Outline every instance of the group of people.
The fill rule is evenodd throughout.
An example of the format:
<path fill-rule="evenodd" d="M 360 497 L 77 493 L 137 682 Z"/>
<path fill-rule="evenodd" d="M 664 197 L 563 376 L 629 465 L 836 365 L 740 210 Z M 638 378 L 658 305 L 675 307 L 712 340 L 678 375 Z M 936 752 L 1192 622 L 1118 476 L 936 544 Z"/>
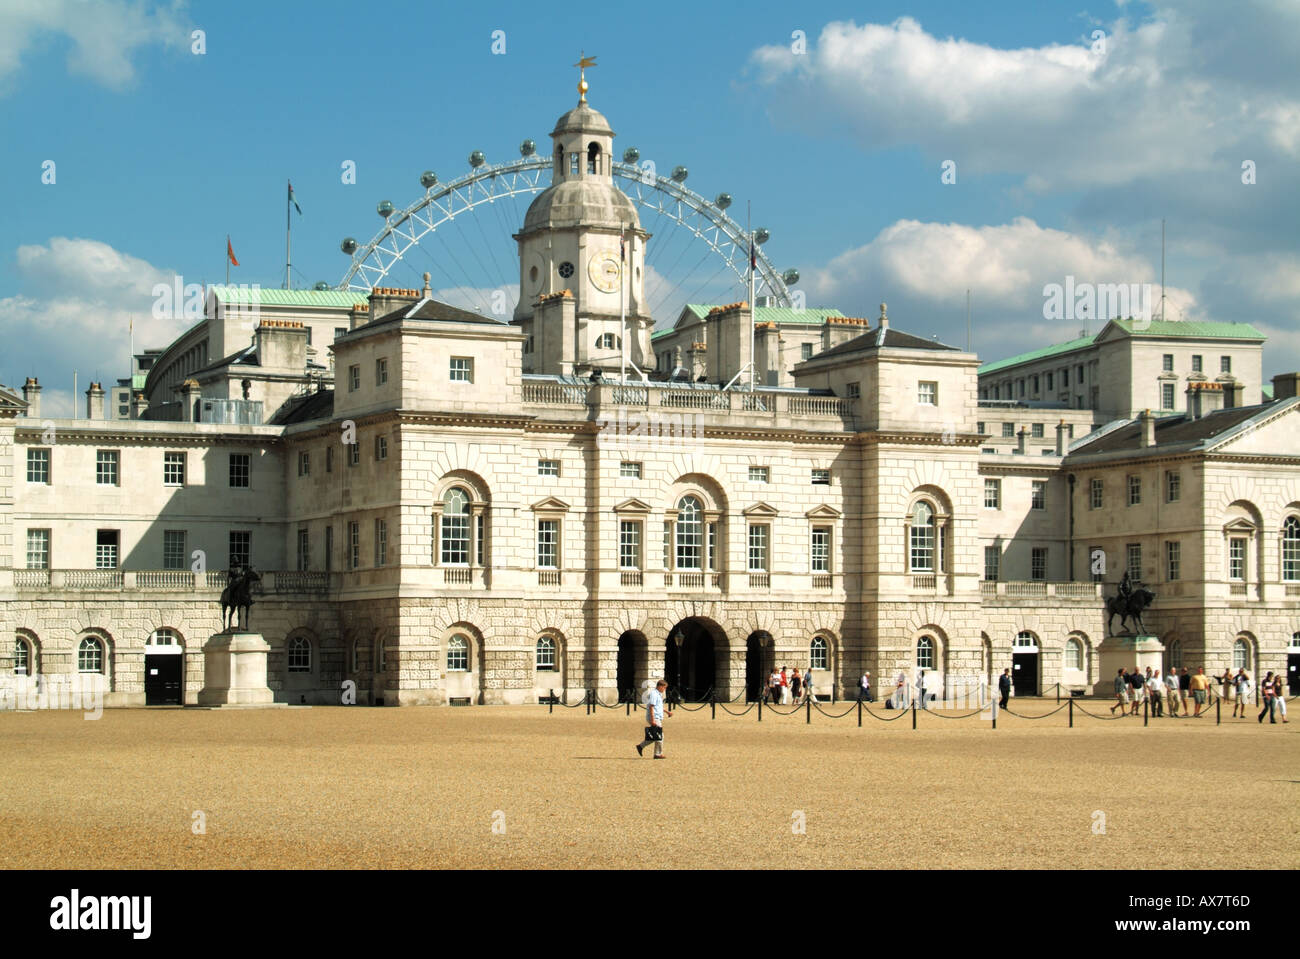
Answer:
<path fill-rule="evenodd" d="M 814 689 L 813 672 L 811 666 L 802 674 L 797 666 L 792 670 L 784 666 L 778 670 L 774 667 L 770 675 L 762 697 L 763 701 L 779 705 L 798 705 L 804 702 L 818 702 Z"/>
<path fill-rule="evenodd" d="M 1144 672 L 1135 666 L 1131 671 L 1118 670 L 1113 682 L 1117 702 L 1110 707 L 1112 715 L 1118 708 L 1122 714 L 1139 715 L 1144 703 L 1148 704 L 1150 715 L 1160 717 L 1166 714 L 1172 717 L 1189 716 L 1196 718 L 1210 705 L 1209 694 L 1216 678 L 1206 675 L 1202 666 L 1193 675 L 1185 667 L 1169 670 L 1162 680 L 1160 670 L 1147 667 Z M 1234 700 L 1233 715 L 1245 717 L 1252 681 L 1243 667 L 1234 676 L 1229 669 L 1217 679 L 1222 689 L 1220 698 Z M 1281 677 L 1269 672 L 1259 689 L 1264 708 L 1258 718 L 1262 724 L 1265 714 L 1275 723 L 1275 713 L 1280 711 L 1283 723 L 1287 723 L 1286 704 Z M 1189 694 L 1192 702 L 1189 708 Z"/>
<path fill-rule="evenodd" d="M 923 668 L 918 670 L 914 682 L 910 682 L 905 671 L 900 671 L 894 679 L 893 690 L 886 704 L 887 708 L 900 709 L 909 709 L 912 693 L 915 692 L 918 705 L 922 708 L 928 708 L 928 696 L 926 690 L 927 679 L 926 670 Z M 876 702 L 870 671 L 864 671 L 860 679 L 858 701 Z"/>

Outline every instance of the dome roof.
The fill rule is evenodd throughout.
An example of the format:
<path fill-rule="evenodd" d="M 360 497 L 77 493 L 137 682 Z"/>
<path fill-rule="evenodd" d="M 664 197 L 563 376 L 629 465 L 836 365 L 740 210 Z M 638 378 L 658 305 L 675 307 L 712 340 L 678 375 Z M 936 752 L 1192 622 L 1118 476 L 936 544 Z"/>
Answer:
<path fill-rule="evenodd" d="M 624 193 L 611 183 L 594 180 L 580 179 L 561 182 L 546 189 L 531 203 L 525 218 L 522 233 L 527 234 L 539 229 L 584 226 L 602 226 L 618 230 L 622 224 L 639 229 L 640 221 L 634 204 Z"/>
<path fill-rule="evenodd" d="M 550 136 L 554 137 L 565 133 L 578 131 L 615 136 L 605 116 L 592 108 L 589 104 L 583 101 L 559 118 Z"/>

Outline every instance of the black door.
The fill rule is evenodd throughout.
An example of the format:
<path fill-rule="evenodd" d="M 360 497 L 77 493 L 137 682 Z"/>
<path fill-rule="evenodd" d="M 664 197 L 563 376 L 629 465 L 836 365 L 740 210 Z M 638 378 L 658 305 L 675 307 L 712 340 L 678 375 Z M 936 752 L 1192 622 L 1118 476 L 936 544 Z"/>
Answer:
<path fill-rule="evenodd" d="M 1038 652 L 1031 653 L 1013 653 L 1012 679 L 1014 691 L 1017 697 L 1031 696 L 1038 696 Z"/>
<path fill-rule="evenodd" d="M 1289 692 L 1292 696 L 1297 695 L 1297 690 L 1300 689 L 1300 654 L 1288 654 L 1288 668 L 1286 680 Z"/>
<path fill-rule="evenodd" d="M 636 691 L 637 681 L 635 673 L 635 652 L 633 646 L 633 638 L 624 636 L 619 639 L 617 662 L 616 684 L 618 689 L 620 702 L 636 702 Z"/>
<path fill-rule="evenodd" d="M 762 652 L 759 641 L 756 637 L 751 636 L 747 641 L 746 664 L 746 702 L 756 702 L 761 698 L 762 690 L 766 677 L 763 669 Z"/>
<path fill-rule="evenodd" d="M 146 705 L 182 705 L 182 670 L 184 657 L 180 655 L 145 655 L 145 685 Z"/>

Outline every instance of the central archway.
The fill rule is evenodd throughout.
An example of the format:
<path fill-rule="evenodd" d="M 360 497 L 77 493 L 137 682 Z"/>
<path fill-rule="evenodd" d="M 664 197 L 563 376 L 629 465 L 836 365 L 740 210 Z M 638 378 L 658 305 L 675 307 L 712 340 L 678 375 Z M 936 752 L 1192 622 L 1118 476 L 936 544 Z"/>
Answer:
<path fill-rule="evenodd" d="M 690 617 L 679 622 L 670 630 L 665 642 L 665 674 L 671 693 L 684 702 L 706 702 L 713 692 L 721 692 L 719 681 L 725 677 L 725 664 L 728 653 L 728 643 L 722 629 L 711 621 L 700 617 Z"/>

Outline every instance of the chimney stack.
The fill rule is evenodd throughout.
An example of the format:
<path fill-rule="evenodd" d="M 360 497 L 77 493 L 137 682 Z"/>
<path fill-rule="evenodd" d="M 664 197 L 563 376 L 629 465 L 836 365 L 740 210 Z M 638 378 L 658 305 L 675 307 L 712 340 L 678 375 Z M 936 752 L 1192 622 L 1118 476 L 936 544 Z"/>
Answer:
<path fill-rule="evenodd" d="M 105 392 L 100 383 L 93 381 L 86 392 L 86 402 L 87 418 L 93 420 L 104 420 L 104 408 Z"/>
<path fill-rule="evenodd" d="M 1026 453 L 1026 447 L 1028 431 L 1023 425 L 1017 435 L 1017 448 L 1015 452 L 1022 455 Z"/>
<path fill-rule="evenodd" d="M 1056 427 L 1056 438 L 1055 455 L 1060 456 L 1065 455 L 1066 449 L 1066 441 L 1067 427 L 1064 419 L 1061 419 Z"/>
<path fill-rule="evenodd" d="M 1156 445 L 1155 432 L 1155 417 L 1153 417 L 1150 410 L 1146 409 L 1140 414 L 1138 418 L 1140 429 L 1140 447 L 1145 448 Z"/>
<path fill-rule="evenodd" d="M 1224 385 L 1218 382 L 1204 381 L 1192 381 L 1186 389 L 1188 416 L 1192 419 L 1198 419 L 1223 407 L 1224 399 Z"/>
<path fill-rule="evenodd" d="M 882 330 L 887 330 L 889 327 L 889 323 L 887 315 L 887 305 L 883 301 L 880 305 L 880 313 L 878 327 Z"/>
<path fill-rule="evenodd" d="M 134 395 L 131 407 L 131 418 L 137 420 L 144 419 L 144 414 L 148 407 L 148 404 L 142 391 L 137 391 Z"/>
<path fill-rule="evenodd" d="M 1272 380 L 1273 386 L 1273 399 L 1278 400 L 1296 397 L 1300 392 L 1298 388 L 1300 384 L 1300 372 L 1287 373 L 1275 375 Z"/>
<path fill-rule="evenodd" d="M 22 389 L 23 397 L 27 405 L 26 418 L 40 419 L 40 393 L 42 388 L 35 377 L 27 377 Z"/>

